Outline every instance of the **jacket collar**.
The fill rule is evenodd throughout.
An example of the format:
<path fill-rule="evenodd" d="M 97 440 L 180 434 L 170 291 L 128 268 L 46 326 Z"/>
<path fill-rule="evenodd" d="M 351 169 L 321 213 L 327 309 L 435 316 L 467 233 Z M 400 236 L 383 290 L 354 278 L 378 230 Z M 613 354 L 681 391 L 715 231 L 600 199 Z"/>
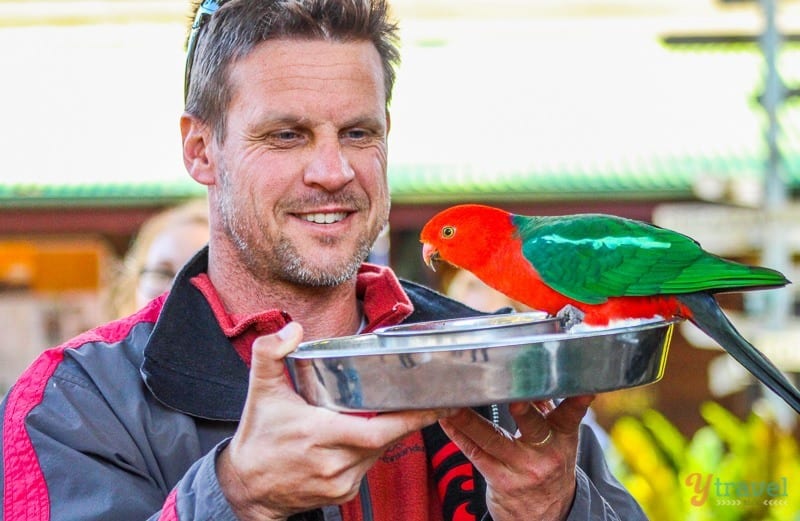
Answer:
<path fill-rule="evenodd" d="M 233 348 L 216 321 L 214 314 L 200 291 L 190 283 L 191 278 L 207 271 L 208 251 L 205 247 L 179 273 L 169 295 L 164 302 L 161 312 L 145 348 L 141 371 L 145 384 L 159 401 L 169 407 L 194 416 L 208 419 L 237 421 L 243 408 L 247 390 L 248 368 Z"/>
<path fill-rule="evenodd" d="M 271 310 L 236 321 L 225 314 L 213 288 L 197 281 L 207 279 L 208 251 L 205 247 L 179 273 L 169 295 L 165 300 L 157 322 L 145 348 L 141 371 L 146 385 L 157 399 L 168 407 L 196 417 L 226 421 L 238 421 L 242 413 L 248 386 L 248 356 L 243 357 L 241 345 L 233 347 L 244 336 L 248 347 L 257 336 L 278 330 L 291 319 L 285 312 Z M 461 317 L 476 312 L 452 301 L 445 301 L 445 307 L 430 304 L 433 291 L 410 283 L 400 284 L 389 268 L 365 264 L 359 272 L 357 287 L 359 298 L 363 299 L 368 331 L 399 323 L 410 317 L 415 321 L 432 319 L 453 314 L 453 310 L 458 310 Z"/>

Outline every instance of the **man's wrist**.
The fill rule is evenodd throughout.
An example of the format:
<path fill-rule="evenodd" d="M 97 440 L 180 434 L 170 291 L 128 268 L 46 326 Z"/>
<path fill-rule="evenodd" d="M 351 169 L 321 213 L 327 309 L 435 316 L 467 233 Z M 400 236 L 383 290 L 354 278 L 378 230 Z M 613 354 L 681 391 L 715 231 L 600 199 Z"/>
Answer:
<path fill-rule="evenodd" d="M 230 447 L 229 445 L 220 450 L 216 456 L 216 473 L 221 489 L 233 512 L 240 521 L 287 521 L 288 516 L 277 515 L 251 497 L 248 491 L 247 483 L 240 475 L 231 460 Z"/>

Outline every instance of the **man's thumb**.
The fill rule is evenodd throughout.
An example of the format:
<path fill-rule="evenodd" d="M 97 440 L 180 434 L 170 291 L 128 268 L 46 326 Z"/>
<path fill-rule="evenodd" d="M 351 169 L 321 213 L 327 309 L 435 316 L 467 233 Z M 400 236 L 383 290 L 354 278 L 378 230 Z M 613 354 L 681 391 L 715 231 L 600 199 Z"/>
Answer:
<path fill-rule="evenodd" d="M 303 332 L 302 328 L 297 322 L 290 322 L 275 334 L 267 335 L 258 338 L 254 341 L 252 349 L 251 374 L 251 385 L 276 384 L 285 385 L 285 367 L 282 359 L 295 349 L 301 341 Z"/>

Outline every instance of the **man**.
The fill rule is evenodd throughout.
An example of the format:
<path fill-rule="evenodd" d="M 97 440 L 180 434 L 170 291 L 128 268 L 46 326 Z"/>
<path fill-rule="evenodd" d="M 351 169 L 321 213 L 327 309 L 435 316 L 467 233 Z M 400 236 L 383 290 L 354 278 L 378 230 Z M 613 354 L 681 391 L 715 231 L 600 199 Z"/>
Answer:
<path fill-rule="evenodd" d="M 570 398 L 554 409 L 546 404 L 513 403 L 508 409 L 518 430 L 514 437 L 473 410 L 405 411 L 370 416 L 341 414 L 307 404 L 290 386 L 282 360 L 302 340 L 348 335 L 402 322 L 471 315 L 474 311 L 418 285 L 398 281 L 389 269 L 362 264 L 390 213 L 386 173 L 389 98 L 394 78 L 395 32 L 381 0 L 230 0 L 219 7 L 206 0 L 190 44 L 186 113 L 181 118 L 184 162 L 191 177 L 209 188 L 210 244 L 183 268 L 168 296 L 162 295 L 132 317 L 98 328 L 40 357 L 3 401 L 3 519 L 81 519 L 402 520 L 641 519 L 636 503 L 608 474 L 593 436 L 578 425 L 592 398 Z"/>

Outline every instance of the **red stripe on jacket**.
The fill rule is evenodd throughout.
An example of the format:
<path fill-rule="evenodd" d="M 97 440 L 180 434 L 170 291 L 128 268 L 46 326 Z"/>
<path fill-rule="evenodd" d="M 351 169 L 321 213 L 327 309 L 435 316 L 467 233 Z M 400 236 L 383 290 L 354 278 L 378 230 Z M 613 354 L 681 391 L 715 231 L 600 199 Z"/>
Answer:
<path fill-rule="evenodd" d="M 179 521 L 179 517 L 177 509 L 177 488 L 174 488 L 170 493 L 163 504 L 161 513 L 159 517 L 159 521 Z"/>
<path fill-rule="evenodd" d="M 82 334 L 59 346 L 43 352 L 23 373 L 8 395 L 3 423 L 3 457 L 4 479 L 3 502 L 4 521 L 45 521 L 50 519 L 50 500 L 45 479 L 32 442 L 25 426 L 27 416 L 42 400 L 49 381 L 64 357 L 65 350 L 78 348 L 88 343 L 97 342 L 115 343 L 128 335 L 133 326 L 143 322 L 155 322 L 165 297 L 161 296 L 134 315 L 105 325 Z"/>

